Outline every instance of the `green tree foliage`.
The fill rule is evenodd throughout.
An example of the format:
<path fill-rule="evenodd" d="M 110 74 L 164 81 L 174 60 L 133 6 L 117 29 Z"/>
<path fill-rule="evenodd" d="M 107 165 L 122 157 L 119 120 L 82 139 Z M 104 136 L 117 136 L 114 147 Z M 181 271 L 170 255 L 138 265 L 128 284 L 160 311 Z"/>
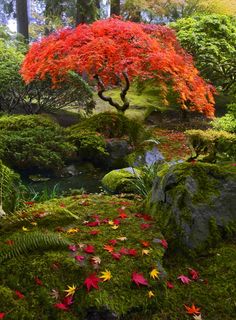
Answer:
<path fill-rule="evenodd" d="M 15 35 L 10 33 L 8 29 L 1 27 L 0 32 L 0 111 L 11 113 L 18 112 L 35 113 L 41 111 L 54 111 L 63 107 L 70 106 L 82 107 L 88 113 L 94 106 L 92 90 L 82 78 L 75 73 L 70 73 L 67 81 L 60 88 L 56 87 L 52 88 L 50 79 L 48 78 L 43 81 L 35 81 L 30 84 L 26 85 L 23 81 L 19 72 L 26 48 L 20 37 L 16 37 Z"/>
<path fill-rule="evenodd" d="M 218 89 L 220 91 L 224 93 L 236 93 L 236 18 L 224 15 L 215 15 L 198 16 L 182 19 L 171 25 L 177 30 L 177 36 L 180 41 L 182 46 L 191 54 L 194 56 L 197 67 L 200 71 L 202 76 L 214 84 Z"/>
<path fill-rule="evenodd" d="M 202 13 L 213 14 L 211 13 L 224 14 L 235 15 L 236 11 L 236 4 L 234 0 L 127 0 L 123 2 L 121 8 L 122 14 L 128 19 L 134 21 L 139 22 L 143 20 L 150 22 L 159 22 L 174 21 L 181 18 L 190 16 L 196 14 Z"/>

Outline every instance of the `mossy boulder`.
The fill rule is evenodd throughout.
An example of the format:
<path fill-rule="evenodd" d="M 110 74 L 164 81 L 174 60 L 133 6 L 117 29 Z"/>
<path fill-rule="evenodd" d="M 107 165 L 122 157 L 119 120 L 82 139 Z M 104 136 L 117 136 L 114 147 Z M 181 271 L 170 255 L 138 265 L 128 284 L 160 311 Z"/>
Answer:
<path fill-rule="evenodd" d="M 113 170 L 111 171 L 103 177 L 102 182 L 103 187 L 107 190 L 113 193 L 131 193 L 135 191 L 134 185 L 135 181 L 135 180 L 141 173 L 141 171 L 135 168 L 131 167 L 126 168 Z"/>
<path fill-rule="evenodd" d="M 234 166 L 220 166 L 211 164 L 199 163 L 183 163 L 167 167 L 158 172 L 147 206 L 152 213 L 159 222 L 163 232 L 166 237 L 174 242 L 178 245 L 192 249 L 200 250 L 216 242 L 227 234 L 231 236 L 236 232 L 236 214 L 235 210 L 236 204 L 236 171 Z"/>
<path fill-rule="evenodd" d="M 134 201 L 121 196 L 89 195 L 83 195 L 51 200 L 42 204 L 37 204 L 26 209 L 10 219 L 6 218 L 0 221 L 0 249 L 0 311 L 10 314 L 5 317 L 13 320 L 20 319 L 89 319 L 88 314 L 96 313 L 98 319 L 102 318 L 99 312 L 116 315 L 115 319 L 120 319 L 121 315 L 127 315 L 126 319 L 130 319 L 130 315 L 135 311 L 142 312 L 142 319 L 146 318 L 145 313 L 153 309 L 166 295 L 166 274 L 162 266 L 162 260 L 165 250 L 161 244 L 163 238 L 158 226 L 148 214 L 141 213 L 141 200 L 137 197 Z M 136 285 L 132 280 L 133 271 L 144 276 L 149 285 Z M 86 288 L 85 280 L 92 275 L 99 279 L 90 289 Z M 76 289 L 71 301 L 65 299 L 67 288 L 74 285 Z M 110 281 L 102 281 L 101 276 L 106 270 L 110 271 L 112 276 Z M 155 267 L 159 272 L 157 280 L 151 277 L 150 272 Z M 21 300 L 16 294 L 15 289 L 25 295 Z M 153 291 L 154 296 L 149 298 L 148 291 Z M 15 306 L 19 304 L 24 304 L 24 309 Z"/>

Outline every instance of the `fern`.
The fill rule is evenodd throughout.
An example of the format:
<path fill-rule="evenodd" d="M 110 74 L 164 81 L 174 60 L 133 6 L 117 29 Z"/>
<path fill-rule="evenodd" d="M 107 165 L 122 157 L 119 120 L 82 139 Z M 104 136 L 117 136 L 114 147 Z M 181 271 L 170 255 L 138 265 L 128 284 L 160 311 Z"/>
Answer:
<path fill-rule="evenodd" d="M 48 232 L 37 231 L 25 234 L 20 236 L 14 240 L 14 244 L 4 249 L 0 253 L 0 263 L 7 260 L 26 254 L 37 251 L 45 251 L 54 248 L 66 248 L 71 242 L 68 240 L 53 232 Z"/>
<path fill-rule="evenodd" d="M 6 207 L 7 203 L 11 202 L 10 199 L 12 197 L 16 175 L 13 171 L 4 165 L 3 165 L 1 161 L 0 162 L 0 217 L 6 215 L 5 208 L 2 207 Z"/>

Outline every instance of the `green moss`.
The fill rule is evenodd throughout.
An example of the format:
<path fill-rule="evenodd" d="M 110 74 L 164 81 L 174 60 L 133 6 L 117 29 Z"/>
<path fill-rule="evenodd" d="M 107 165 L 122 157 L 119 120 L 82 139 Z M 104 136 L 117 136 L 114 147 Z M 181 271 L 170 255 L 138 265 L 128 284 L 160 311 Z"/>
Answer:
<path fill-rule="evenodd" d="M 180 249 L 189 251 L 183 243 L 182 239 L 186 237 L 183 226 L 191 226 L 194 222 L 191 213 L 191 205 L 189 208 L 187 203 L 198 206 L 206 204 L 207 206 L 214 207 L 215 200 L 221 193 L 219 181 L 223 180 L 225 181 L 235 179 L 236 173 L 235 167 L 231 166 L 222 166 L 198 162 L 200 163 L 184 163 L 172 166 L 165 165 L 162 170 L 158 171 L 157 178 L 158 189 L 165 193 L 165 198 L 171 199 L 171 205 L 166 201 L 157 200 L 153 201 L 151 193 L 146 202 L 146 210 L 150 212 L 157 220 L 166 238 L 171 242 L 173 247 Z M 214 245 L 224 238 L 228 236 L 232 238 L 235 233 L 234 222 L 228 224 L 220 230 L 213 218 L 209 223 L 209 237 L 206 241 L 195 248 L 199 253 Z M 166 182 L 171 175 L 172 186 L 165 187 Z M 173 210 L 177 210 L 178 223 L 176 222 L 176 215 Z M 227 232 L 228 229 L 232 231 Z"/>
<path fill-rule="evenodd" d="M 119 193 L 120 192 L 133 192 L 135 189 L 133 185 L 134 180 L 136 179 L 135 175 L 139 175 L 141 172 L 137 169 L 132 169 L 130 166 L 130 170 L 133 170 L 133 173 L 130 172 L 124 169 L 121 169 L 113 170 L 104 176 L 102 180 L 102 183 L 105 188 L 111 192 Z"/>
<path fill-rule="evenodd" d="M 92 160 L 106 157 L 109 155 L 106 150 L 106 144 L 105 140 L 102 135 L 96 132 L 92 131 L 85 130 L 81 131 L 77 131 L 73 129 L 74 130 L 68 130 L 68 138 L 70 142 L 74 144 L 77 148 L 77 152 L 80 159 L 83 160 L 88 160 L 92 161 Z"/>
<path fill-rule="evenodd" d="M 67 249 L 54 250 L 50 247 L 38 247 L 27 255 L 20 253 L 18 257 L 6 260 L 1 264 L 0 273 L 0 283 L 10 291 L 19 290 L 25 295 L 24 302 L 24 311 L 16 309 L 9 319 L 27 319 L 25 314 L 29 314 L 28 319 L 83 319 L 88 308 L 93 307 L 100 309 L 105 307 L 119 315 L 128 313 L 132 310 L 144 310 L 154 308 L 159 301 L 165 297 L 164 270 L 160 275 L 160 280 L 150 279 L 149 272 L 156 265 L 161 268 L 161 263 L 164 252 L 163 247 L 158 243 L 153 242 L 154 238 L 162 239 L 159 228 L 153 221 L 149 221 L 150 229 L 143 231 L 140 225 L 146 221 L 135 214 L 141 211 L 139 207 L 141 203 L 138 197 L 135 201 L 121 197 L 96 195 L 83 195 L 60 199 L 56 199 L 32 207 L 9 219 L 2 220 L 2 229 L 0 240 L 2 249 L 8 246 L 9 250 L 18 244 L 20 235 L 31 234 L 35 231 L 56 232 L 58 236 L 72 244 L 77 244 L 77 249 L 75 253 Z M 103 249 L 105 244 L 109 244 L 109 240 L 120 237 L 128 237 L 125 241 L 118 240 L 114 247 L 116 253 L 123 247 L 137 249 L 137 257 L 122 255 L 120 261 L 114 260 L 109 252 Z M 99 282 L 99 290 L 92 289 L 88 294 L 83 283 L 90 274 L 95 272 L 98 276 L 107 269 L 113 274 L 110 282 Z M 62 301 L 68 284 L 78 286 L 70 311 L 66 313 L 57 309 L 53 305 Z M 111 220 L 119 218 L 119 210 L 123 205 L 128 217 L 120 220 L 120 225 L 115 231 L 109 223 L 103 223 L 94 227 L 89 227 L 84 221 L 94 222 L 97 218 L 101 221 L 105 219 Z M 139 288 L 131 282 L 131 275 L 134 271 L 143 273 L 144 277 L 148 280 L 150 287 L 140 286 Z M 83 246 L 79 247 L 79 244 L 93 244 L 96 252 L 91 256 L 83 252 Z M 143 246 L 139 241 L 148 241 L 150 245 L 150 255 L 142 255 Z M 102 263 L 95 268 L 90 260 L 92 256 L 99 256 Z M 74 255 L 83 255 L 86 259 L 81 263 L 75 260 Z M 154 299 L 149 299 L 147 295 L 149 289 L 155 292 Z M 37 285 L 35 281 L 36 276 L 42 281 L 43 285 Z M 12 247 L 5 243 L 9 240 L 15 241 Z M 58 292 L 58 299 L 53 298 L 52 292 Z M 90 235 L 93 230 L 99 230 L 98 235 Z M 4 301 L 0 299 L 0 310 L 3 309 Z M 11 310 L 13 306 L 10 300 L 7 311 Z M 23 226 L 29 231 L 22 231 Z M 71 217 L 71 212 L 76 218 Z"/>
<path fill-rule="evenodd" d="M 132 144 L 136 144 L 144 139 L 147 135 L 143 126 L 138 121 L 129 119 L 122 114 L 118 113 L 105 112 L 97 114 L 85 119 L 78 124 L 71 127 L 67 129 L 70 134 L 76 133 L 83 131 L 91 131 L 99 133 L 106 138 L 126 138 Z"/>
<path fill-rule="evenodd" d="M 180 319 L 182 320 L 191 318 L 185 312 L 184 304 L 190 306 L 193 304 L 201 308 L 202 318 L 207 319 L 222 320 L 220 319 L 231 320 L 235 319 L 235 299 L 236 291 L 234 283 L 236 266 L 236 252 L 235 244 L 231 243 L 223 243 L 220 247 L 211 249 L 209 255 L 196 258 L 193 260 L 179 254 L 165 259 L 165 266 L 169 274 L 169 279 L 174 285 L 174 289 L 168 290 L 168 295 L 167 299 L 162 301 L 157 305 L 158 312 L 150 318 L 153 320 L 176 320 Z M 181 284 L 177 277 L 181 274 L 188 275 L 188 268 L 192 268 L 198 271 L 201 278 L 197 281 L 193 281 L 188 285 Z"/>
<path fill-rule="evenodd" d="M 39 115 L 21 115 L 19 116 L 5 116 L 0 118 L 0 138 L 2 147 L 1 156 L 3 161 L 11 168 L 21 171 L 25 170 L 32 171 L 48 171 L 57 172 L 62 169 L 66 161 L 71 160 L 74 156 L 76 149 L 68 140 L 63 129 L 53 121 L 47 117 Z"/>

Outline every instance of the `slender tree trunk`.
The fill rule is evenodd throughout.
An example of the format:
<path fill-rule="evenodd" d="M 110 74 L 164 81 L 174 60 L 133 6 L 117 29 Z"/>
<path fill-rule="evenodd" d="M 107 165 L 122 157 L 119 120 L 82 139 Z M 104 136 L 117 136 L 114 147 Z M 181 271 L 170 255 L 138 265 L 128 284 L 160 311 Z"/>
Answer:
<path fill-rule="evenodd" d="M 80 23 L 90 23 L 94 21 L 98 18 L 98 10 L 100 7 L 100 1 L 96 0 L 77 0 L 76 9 L 76 25 L 78 25 Z"/>
<path fill-rule="evenodd" d="M 115 15 L 120 16 L 120 0 L 111 0 L 111 10 L 110 15 Z"/>
<path fill-rule="evenodd" d="M 27 0 L 16 0 L 16 9 L 17 27 L 17 32 L 23 35 L 26 40 L 28 41 L 29 37 L 29 24 L 28 17 L 27 4 Z"/>

